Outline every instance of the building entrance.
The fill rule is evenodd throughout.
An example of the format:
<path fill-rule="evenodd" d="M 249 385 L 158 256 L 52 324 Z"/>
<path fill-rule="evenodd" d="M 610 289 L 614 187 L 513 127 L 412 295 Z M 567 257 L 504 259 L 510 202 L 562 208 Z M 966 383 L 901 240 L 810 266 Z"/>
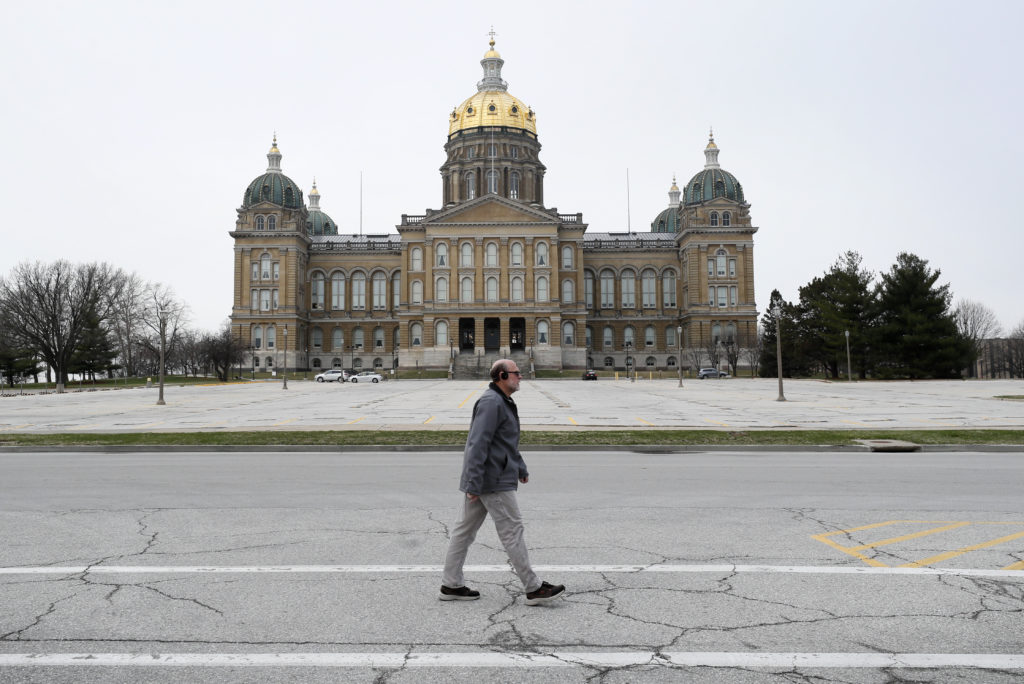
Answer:
<path fill-rule="evenodd" d="M 497 318 L 484 318 L 485 351 L 497 351 L 500 347 L 500 320 Z"/>
<path fill-rule="evenodd" d="M 523 350 L 525 347 L 525 318 L 511 318 L 509 322 L 510 346 L 511 350 Z"/>
<path fill-rule="evenodd" d="M 475 347 L 474 333 L 475 329 L 475 319 L 471 318 L 459 318 L 459 350 L 465 350 L 472 351 Z"/>

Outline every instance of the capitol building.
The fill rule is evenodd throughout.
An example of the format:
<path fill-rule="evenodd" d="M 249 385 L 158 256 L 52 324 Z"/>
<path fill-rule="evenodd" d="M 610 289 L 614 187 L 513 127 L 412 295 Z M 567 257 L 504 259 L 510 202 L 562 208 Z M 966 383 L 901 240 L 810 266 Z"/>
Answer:
<path fill-rule="evenodd" d="M 583 213 L 562 213 L 547 206 L 537 113 L 509 92 L 501 73 L 504 62 L 491 40 L 476 91 L 448 114 L 439 208 L 418 215 L 402 214 L 395 233 L 345 235 L 322 206 L 315 181 L 307 196 L 284 171 L 275 135 L 266 171 L 248 183 L 234 228 L 234 287 L 231 323 L 254 370 L 352 368 L 452 370 L 455 377 L 483 377 L 495 358 L 512 358 L 524 369 L 625 369 L 674 371 L 694 366 L 692 350 L 727 343 L 744 346 L 757 335 L 757 311 L 754 298 L 753 226 L 741 183 L 718 163 L 719 149 L 711 135 L 704 151 L 704 165 L 680 188 L 673 179 L 667 207 L 653 219 L 649 232 L 590 233 Z"/>

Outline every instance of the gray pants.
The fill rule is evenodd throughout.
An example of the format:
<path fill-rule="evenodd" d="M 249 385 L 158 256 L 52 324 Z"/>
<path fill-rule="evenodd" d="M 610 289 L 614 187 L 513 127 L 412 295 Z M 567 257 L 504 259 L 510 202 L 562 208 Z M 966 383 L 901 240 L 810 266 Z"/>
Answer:
<path fill-rule="evenodd" d="M 447 552 L 442 582 L 445 587 L 456 588 L 464 586 L 463 568 L 469 548 L 486 517 L 490 514 L 494 522 L 498 536 L 504 546 L 510 561 L 526 591 L 531 592 L 539 588 L 541 583 L 531 568 L 523 533 L 524 529 L 515 491 L 501 491 L 482 495 L 472 503 L 463 493 L 463 506 L 461 515 L 452 532 Z"/>

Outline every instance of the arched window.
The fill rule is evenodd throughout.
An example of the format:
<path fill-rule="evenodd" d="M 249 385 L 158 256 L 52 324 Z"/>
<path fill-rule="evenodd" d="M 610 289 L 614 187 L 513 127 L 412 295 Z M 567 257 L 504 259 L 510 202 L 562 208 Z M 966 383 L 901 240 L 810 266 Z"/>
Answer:
<path fill-rule="evenodd" d="M 383 368 L 383 361 L 380 357 L 376 357 L 373 361 L 374 371 L 380 372 Z"/>
<path fill-rule="evenodd" d="M 654 325 L 648 325 L 645 329 L 645 346 L 651 348 L 655 347 L 656 339 L 656 331 Z"/>
<path fill-rule="evenodd" d="M 422 346 L 422 337 L 423 327 L 421 323 L 415 322 L 410 325 L 410 331 L 411 345 L 415 347 Z"/>
<path fill-rule="evenodd" d="M 548 247 L 546 242 L 538 242 L 536 246 L 536 262 L 538 266 L 548 266 Z"/>
<path fill-rule="evenodd" d="M 646 269 L 641 273 L 642 297 L 642 302 L 643 308 L 656 308 L 656 273 L 650 269 Z"/>
<path fill-rule="evenodd" d="M 312 330 L 312 345 L 314 349 L 319 351 L 323 346 L 323 334 L 322 330 L 318 327 L 314 327 Z"/>
<path fill-rule="evenodd" d="M 563 344 L 566 346 L 575 346 L 575 324 L 571 321 L 564 321 L 562 328 L 562 334 Z"/>
<path fill-rule="evenodd" d="M 356 327 L 353 331 L 353 346 L 357 349 L 362 349 L 364 344 L 364 332 L 361 327 Z"/>
<path fill-rule="evenodd" d="M 419 247 L 415 247 L 411 250 L 410 257 L 410 270 L 415 271 L 419 271 L 423 269 L 422 255 L 422 251 Z"/>
<path fill-rule="evenodd" d="M 497 278 L 492 276 L 486 279 L 486 298 L 488 302 L 496 302 L 498 299 L 498 282 Z"/>
<path fill-rule="evenodd" d="M 498 264 L 498 247 L 496 243 L 491 242 L 486 245 L 485 258 L 485 266 L 490 267 L 496 267 Z"/>
<path fill-rule="evenodd" d="M 727 227 L 731 226 L 731 217 L 730 212 L 726 211 L 722 213 L 722 226 Z"/>
<path fill-rule="evenodd" d="M 260 260 L 260 265 L 261 279 L 269 280 L 271 276 L 271 258 L 268 254 L 264 254 Z"/>
<path fill-rule="evenodd" d="M 736 331 L 736 327 L 735 323 L 726 323 L 725 332 L 725 341 L 728 343 L 735 343 L 737 340 Z"/>
<path fill-rule="evenodd" d="M 439 277 L 436 282 L 434 299 L 438 302 L 446 302 L 448 299 L 448 277 Z"/>
<path fill-rule="evenodd" d="M 473 265 L 473 245 L 469 242 L 463 242 L 460 247 L 461 253 L 460 262 L 460 266 L 467 267 Z"/>
<path fill-rule="evenodd" d="M 518 172 L 511 172 L 509 180 L 509 197 L 513 199 L 518 199 L 520 192 L 520 176 Z"/>
<path fill-rule="evenodd" d="M 594 276 L 592 272 L 587 271 L 584 273 L 585 295 L 585 305 L 587 309 L 594 309 Z"/>
<path fill-rule="evenodd" d="M 321 362 L 320 358 L 314 358 L 312 364 L 314 369 L 318 369 L 321 368 Z"/>
<path fill-rule="evenodd" d="M 574 303 L 574 283 L 571 279 L 567 279 L 562 282 L 562 291 L 561 295 L 563 304 L 570 304 Z"/>
<path fill-rule="evenodd" d="M 436 323 L 435 342 L 435 346 L 442 346 L 448 344 L 448 323 L 445 321 L 440 321 Z"/>
<path fill-rule="evenodd" d="M 263 216 L 256 216 L 255 222 L 256 230 L 261 231 L 265 230 L 265 221 Z"/>
<path fill-rule="evenodd" d="M 615 367 L 614 366 L 614 361 L 612 357 L 605 357 L 603 361 L 603 363 L 604 367 L 609 368 Z"/>
<path fill-rule="evenodd" d="M 648 367 L 655 367 L 656 363 L 656 359 L 652 356 L 648 356 L 645 360 L 645 365 Z"/>
<path fill-rule="evenodd" d="M 269 356 L 265 358 L 265 367 L 269 370 L 274 367 L 274 362 L 273 357 Z"/>
<path fill-rule="evenodd" d="M 331 280 L 331 298 L 333 310 L 343 310 L 345 307 L 345 277 L 339 273 L 333 273 Z"/>
<path fill-rule="evenodd" d="M 384 345 L 384 331 L 382 327 L 378 326 L 373 330 L 374 348 L 377 349 L 383 349 Z"/>
<path fill-rule="evenodd" d="M 624 308 L 635 308 L 636 304 L 635 299 L 635 272 L 631 270 L 627 269 L 622 272 L 620 277 L 621 281 L 622 302 L 621 306 Z"/>
<path fill-rule="evenodd" d="M 268 216 L 268 230 L 276 230 L 276 216 Z"/>
<path fill-rule="evenodd" d="M 447 267 L 448 263 L 448 246 L 444 243 L 439 243 L 436 248 L 435 255 L 436 253 L 436 262 L 438 267 Z"/>
<path fill-rule="evenodd" d="M 460 301 L 466 303 L 471 303 L 474 301 L 473 282 L 470 277 L 464 277 L 461 281 L 461 286 Z"/>
<path fill-rule="evenodd" d="M 342 364 L 342 360 L 338 357 L 334 357 L 332 360 L 332 368 L 341 368 Z"/>
<path fill-rule="evenodd" d="M 727 252 L 723 249 L 716 250 L 716 275 L 719 277 L 726 277 Z"/>
<path fill-rule="evenodd" d="M 401 290 L 401 274 L 397 272 L 392 275 L 392 289 L 393 309 L 397 310 L 400 306 Z"/>
<path fill-rule="evenodd" d="M 600 272 L 600 288 L 601 308 L 614 308 L 615 304 L 615 289 L 614 285 L 615 279 L 614 273 L 610 269 L 606 269 Z"/>
<path fill-rule="evenodd" d="M 666 307 L 676 307 L 676 276 L 675 272 L 670 270 L 665 272 L 662 277 L 663 299 L 663 305 Z"/>
<path fill-rule="evenodd" d="M 718 213 L 714 211 L 710 213 L 710 226 L 714 227 L 719 225 L 719 217 Z"/>
<path fill-rule="evenodd" d="M 498 191 L 498 185 L 499 173 L 495 170 L 491 170 L 486 173 L 487 185 L 487 192 L 495 195 Z"/>
<path fill-rule="evenodd" d="M 263 341 L 262 337 L 263 335 L 263 328 L 259 325 L 255 325 L 253 329 L 252 337 L 254 349 L 261 349 Z"/>
<path fill-rule="evenodd" d="M 276 327 L 272 325 L 268 325 L 266 329 L 266 348 L 271 349 L 275 348 L 276 342 Z"/>
<path fill-rule="evenodd" d="M 356 369 L 361 369 L 363 365 L 363 362 L 361 358 L 355 358 L 353 361 L 353 368 Z"/>
<path fill-rule="evenodd" d="M 516 242 L 511 245 L 511 266 L 521 266 L 523 263 L 523 247 L 521 243 Z"/>
<path fill-rule="evenodd" d="M 610 326 L 605 326 L 603 330 L 603 349 L 614 349 L 614 329 Z"/>
<path fill-rule="evenodd" d="M 464 177 L 465 199 L 470 200 L 474 199 L 476 195 L 475 181 L 475 177 L 474 173 L 470 171 L 465 173 Z"/>
<path fill-rule="evenodd" d="M 311 301 L 313 309 L 323 309 L 324 305 L 324 285 L 325 279 L 322 273 L 317 272 L 312 275 L 311 284 Z"/>
<path fill-rule="evenodd" d="M 423 286 L 421 281 L 416 280 L 411 282 L 411 303 L 414 305 L 422 304 L 423 300 Z"/>
<path fill-rule="evenodd" d="M 364 310 L 366 307 L 366 291 L 365 274 L 358 272 L 352 276 L 352 308 L 358 310 Z"/>
<path fill-rule="evenodd" d="M 514 302 L 523 302 L 523 282 L 522 278 L 518 276 L 514 276 L 511 281 L 511 300 Z"/>
<path fill-rule="evenodd" d="M 332 343 L 331 347 L 332 351 L 341 351 L 344 347 L 344 336 L 341 328 L 335 328 L 332 332 Z"/>
<path fill-rule="evenodd" d="M 382 310 L 386 309 L 386 290 L 387 278 L 385 273 L 379 271 L 374 273 L 372 278 L 373 288 L 373 309 L 378 310 Z"/>
<path fill-rule="evenodd" d="M 676 357 L 674 356 L 669 356 L 666 363 L 668 367 L 672 368 L 676 367 L 677 363 Z"/>
<path fill-rule="evenodd" d="M 542 320 L 537 322 L 536 327 L 538 344 L 547 344 L 548 342 L 549 326 L 547 321 Z"/>
<path fill-rule="evenodd" d="M 712 340 L 714 344 L 718 344 L 719 342 L 723 341 L 721 335 L 721 325 L 715 322 L 712 326 Z"/>
<path fill-rule="evenodd" d="M 634 327 L 630 325 L 625 327 L 624 332 L 624 344 L 628 345 L 635 348 L 635 331 Z"/>
<path fill-rule="evenodd" d="M 561 251 L 562 251 L 562 269 L 569 269 L 573 268 L 573 246 L 564 246 Z"/>
<path fill-rule="evenodd" d="M 548 302 L 550 298 L 548 284 L 548 279 L 544 276 L 537 277 L 537 293 L 536 300 L 538 303 L 543 302 Z"/>

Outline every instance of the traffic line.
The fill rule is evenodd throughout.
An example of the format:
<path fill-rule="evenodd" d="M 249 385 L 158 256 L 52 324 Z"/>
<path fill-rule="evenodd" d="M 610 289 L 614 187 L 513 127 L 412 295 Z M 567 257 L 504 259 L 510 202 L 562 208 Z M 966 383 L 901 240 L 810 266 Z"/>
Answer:
<path fill-rule="evenodd" d="M 845 547 L 850 550 L 856 550 L 869 549 L 922 537 L 966 526 L 972 524 L 969 522 L 958 522 L 952 524 L 895 537 L 853 547 Z"/>
<path fill-rule="evenodd" d="M 274 426 L 279 426 L 288 424 L 296 421 L 299 419 L 296 417 L 294 418 L 288 419 L 277 422 L 272 425 Z"/>
<path fill-rule="evenodd" d="M 578 425 L 577 421 L 576 421 L 571 417 L 567 417 L 568 420 L 574 425 Z"/>
<path fill-rule="evenodd" d="M 635 417 L 635 421 L 636 420 L 647 425 L 649 425 L 653 426 L 655 424 L 638 417 Z"/>
<path fill-rule="evenodd" d="M 90 666 L 169 667 L 264 667 L 413 668 L 417 667 L 480 668 L 576 667 L 609 668 L 640 666 L 664 667 L 854 668 L 865 669 L 892 668 L 978 668 L 1012 670 L 1024 669 L 1024 654 L 838 652 L 834 653 L 754 652 L 673 652 L 631 651 L 615 652 L 553 651 L 533 653 L 489 652 L 409 652 L 203 653 L 0 653 L 0 667 Z"/>
<path fill-rule="evenodd" d="M 1018 532 L 1018 533 L 1005 536 L 985 542 L 968 546 L 952 551 L 940 554 L 912 563 L 905 564 L 900 567 L 914 568 L 939 562 L 950 559 L 971 551 L 994 546 L 1010 541 L 1024 537 L 1024 532 Z"/>
<path fill-rule="evenodd" d="M 354 424 L 359 422 L 365 419 L 366 417 L 367 416 L 363 416 L 361 417 L 356 419 L 348 422 L 347 424 Z"/>
<path fill-rule="evenodd" d="M 431 416 L 423 422 L 423 424 L 427 424 L 434 420 L 435 416 Z"/>
<path fill-rule="evenodd" d="M 959 568 L 832 566 L 789 566 L 710 564 L 706 565 L 636 564 L 589 565 L 534 565 L 537 572 L 566 573 L 645 573 L 712 574 L 787 574 L 932 576 L 937 575 L 996 577 L 1024 579 L 1024 570 Z M 0 575 L 77 575 L 87 572 L 91 574 L 374 574 L 427 574 L 442 573 L 443 565 L 383 565 L 281 565 L 257 566 L 42 566 L 0 567 Z M 466 565 L 464 571 L 470 573 L 512 573 L 509 565 L 496 564 L 492 565 Z"/>

